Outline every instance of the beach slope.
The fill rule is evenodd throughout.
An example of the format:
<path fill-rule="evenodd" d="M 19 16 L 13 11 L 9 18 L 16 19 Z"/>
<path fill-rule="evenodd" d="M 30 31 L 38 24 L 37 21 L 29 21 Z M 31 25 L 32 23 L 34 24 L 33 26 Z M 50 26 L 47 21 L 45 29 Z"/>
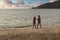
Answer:
<path fill-rule="evenodd" d="M 0 40 L 60 40 L 60 26 L 45 26 L 47 27 L 43 27 L 40 29 L 41 28 L 37 29 L 33 29 L 32 27 L 20 28 L 11 28 L 7 30 L 0 30 Z"/>

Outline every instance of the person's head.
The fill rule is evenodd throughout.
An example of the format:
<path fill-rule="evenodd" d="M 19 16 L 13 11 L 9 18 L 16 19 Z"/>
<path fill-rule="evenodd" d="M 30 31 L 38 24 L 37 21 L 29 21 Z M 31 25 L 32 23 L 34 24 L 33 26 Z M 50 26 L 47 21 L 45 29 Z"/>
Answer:
<path fill-rule="evenodd" d="M 37 16 L 40 17 L 40 15 Z"/>
<path fill-rule="evenodd" d="M 35 15 L 34 18 L 36 18 Z"/>

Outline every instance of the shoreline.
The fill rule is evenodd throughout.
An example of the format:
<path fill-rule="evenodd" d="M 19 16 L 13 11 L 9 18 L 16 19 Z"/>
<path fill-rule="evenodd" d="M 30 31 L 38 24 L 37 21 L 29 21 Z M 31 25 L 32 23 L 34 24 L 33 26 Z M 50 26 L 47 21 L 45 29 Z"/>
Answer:
<path fill-rule="evenodd" d="M 32 27 L 20 28 L 11 28 L 7 30 L 0 30 L 0 39 L 3 40 L 55 40 L 53 39 L 58 40 L 60 40 L 60 26 L 45 26 L 47 27 L 43 26 L 42 26 L 41 30 L 40 28 L 36 29 L 35 28 L 33 29 Z"/>

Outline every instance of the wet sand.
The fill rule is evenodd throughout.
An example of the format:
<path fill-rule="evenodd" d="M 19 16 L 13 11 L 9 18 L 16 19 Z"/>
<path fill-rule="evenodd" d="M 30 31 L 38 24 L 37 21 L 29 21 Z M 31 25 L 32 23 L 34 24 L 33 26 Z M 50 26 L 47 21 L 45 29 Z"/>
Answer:
<path fill-rule="evenodd" d="M 33 29 L 32 27 L 20 28 L 11 28 L 7 30 L 0 30 L 0 40 L 60 40 L 60 26 L 42 26 L 42 28 L 34 29 L 36 28 Z"/>

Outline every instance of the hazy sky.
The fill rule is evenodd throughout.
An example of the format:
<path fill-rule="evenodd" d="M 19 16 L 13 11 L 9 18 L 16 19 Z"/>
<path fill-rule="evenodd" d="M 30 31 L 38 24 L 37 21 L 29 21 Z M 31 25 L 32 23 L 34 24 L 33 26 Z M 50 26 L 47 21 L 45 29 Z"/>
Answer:
<path fill-rule="evenodd" d="M 36 3 L 40 1 L 43 3 L 46 3 L 50 1 L 48 0 L 22 0 L 26 3 L 32 3 L 32 4 Z M 4 4 L 3 0 L 0 0 L 0 5 Z M 14 3 L 16 3 L 18 1 L 16 0 L 10 0 Z"/>
<path fill-rule="evenodd" d="M 44 3 L 48 3 L 48 2 L 54 2 L 55 0 L 0 0 L 0 8 L 27 8 L 28 7 L 28 8 L 31 8 L 31 7 L 36 7 L 42 4 L 44 4 Z M 8 4 L 10 4 L 8 5 Z M 6 3 L 6 4 L 5 3 Z M 5 5 L 4 5 L 5 4 Z"/>

